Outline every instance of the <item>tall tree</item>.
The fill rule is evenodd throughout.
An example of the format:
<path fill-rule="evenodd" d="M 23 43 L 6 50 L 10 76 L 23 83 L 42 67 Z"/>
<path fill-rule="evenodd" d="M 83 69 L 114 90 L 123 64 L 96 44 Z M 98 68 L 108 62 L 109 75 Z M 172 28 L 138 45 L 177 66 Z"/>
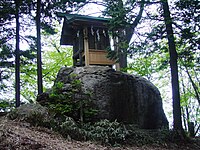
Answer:
<path fill-rule="evenodd" d="M 196 0 L 191 1 L 187 0 L 177 0 L 175 4 L 176 8 L 174 14 L 174 18 L 177 20 L 175 24 L 177 28 L 177 31 L 179 34 L 177 39 L 178 43 L 177 45 L 179 50 L 179 55 L 180 65 L 185 67 L 183 67 L 189 79 L 194 90 L 194 94 L 196 98 L 200 106 L 200 91 L 198 87 L 198 82 L 199 78 L 200 77 L 196 76 L 199 72 L 200 57 L 199 53 L 200 53 L 199 49 L 200 33 L 199 29 L 200 27 L 200 16 L 198 15 L 200 11 L 200 1 Z M 193 73 L 191 72 L 195 72 L 195 74 Z"/>
<path fill-rule="evenodd" d="M 38 87 L 38 94 L 41 94 L 43 91 L 42 74 L 42 64 L 41 49 L 41 31 L 40 33 L 41 25 L 41 20 L 40 22 L 41 14 L 41 0 L 37 0 L 37 11 L 36 20 L 37 36 L 37 77 L 38 81 L 37 79 Z"/>
<path fill-rule="evenodd" d="M 16 107 L 19 107 L 20 105 L 20 51 L 19 46 L 20 40 L 19 29 L 20 31 L 19 16 L 19 6 L 20 2 L 19 0 L 15 0 L 16 12 L 15 16 L 16 18 L 16 43 L 15 58 L 15 87 L 16 95 L 15 93 L 16 103 Z"/>
<path fill-rule="evenodd" d="M 178 57 L 176 49 L 175 41 L 174 36 L 172 25 L 172 20 L 170 16 L 170 12 L 168 2 L 167 0 L 162 0 L 161 2 L 163 9 L 164 23 L 165 21 L 167 35 L 168 41 L 169 51 L 170 55 L 170 59 L 171 77 L 172 88 L 173 104 L 173 113 L 174 129 L 177 130 L 183 130 L 181 116 L 180 98 L 179 86 L 178 69 L 177 61 Z"/>
<path fill-rule="evenodd" d="M 41 43 L 41 12 L 45 18 L 46 17 L 50 18 L 51 21 L 54 15 L 57 10 L 61 11 L 62 10 L 66 10 L 66 3 L 71 3 L 73 4 L 75 2 L 79 3 L 81 2 L 85 2 L 85 0 L 75 0 L 69 1 L 71 0 L 65 0 L 61 2 L 54 0 L 52 0 L 48 2 L 41 2 L 41 0 L 37 0 L 37 8 L 36 19 L 37 37 L 37 70 L 38 94 L 41 94 L 43 91 L 42 71 L 42 67 L 41 44 Z M 52 27 L 51 28 L 52 23 L 51 22 L 47 22 L 43 21 L 42 24 L 44 26 L 43 29 L 50 33 L 55 34 L 55 33 Z"/>
<path fill-rule="evenodd" d="M 134 33 L 135 29 L 141 20 L 142 16 L 144 10 L 145 0 L 137 1 L 124 1 L 120 0 L 116 1 L 110 0 L 104 0 L 106 8 L 104 14 L 110 17 L 111 17 L 109 26 L 111 31 L 113 31 L 112 35 L 115 43 L 114 42 L 115 52 L 111 52 L 111 57 L 115 58 L 117 57 L 119 64 L 120 68 L 125 69 L 127 68 L 127 61 L 128 49 L 130 41 Z M 139 8 L 138 11 L 132 11 L 136 9 L 134 8 Z"/>
<path fill-rule="evenodd" d="M 13 39 L 14 41 L 16 36 L 15 32 L 16 28 L 12 26 L 15 21 L 15 12 L 16 8 L 15 5 L 15 1 L 1 0 L 0 3 L 2 9 L 0 9 L 0 19 L 1 17 L 0 24 L 1 29 L 0 32 L 0 68 L 0 80 L 2 81 L 0 87 L 3 94 L 6 98 L 6 94 L 5 90 L 12 90 L 11 92 L 15 91 L 11 89 L 12 82 L 9 87 L 5 82 L 5 81 L 10 79 L 13 71 L 12 68 L 14 65 L 15 47 L 16 47 L 13 43 Z M 66 3 L 73 2 L 68 0 L 66 2 L 54 0 L 50 0 L 48 1 L 41 1 L 41 30 L 42 30 L 51 34 L 55 34 L 54 25 L 54 20 L 60 20 L 56 16 L 56 12 L 60 11 L 62 12 L 66 12 L 66 8 L 69 7 Z M 23 20 L 20 24 L 20 28 L 26 31 L 32 31 L 35 25 L 35 20 L 36 16 L 34 15 L 37 9 L 37 2 L 28 0 L 19 0 L 20 4 L 19 10 L 19 18 Z M 20 41 L 27 45 L 27 48 L 22 47 L 20 51 L 21 66 L 28 65 L 31 63 L 35 63 L 37 48 L 36 50 L 37 45 L 35 41 L 35 37 L 31 35 L 26 36 L 28 32 L 24 32 L 20 36 Z"/>
<path fill-rule="evenodd" d="M 188 110 L 182 112 L 183 119 L 185 117 L 186 123 L 191 121 L 195 123 L 195 127 L 196 133 L 199 129 L 199 122 L 198 115 L 193 114 L 199 114 L 198 102 L 200 89 L 198 87 L 200 81 L 198 76 L 199 70 L 199 52 L 200 54 L 199 47 L 199 26 L 199 16 L 200 4 L 199 0 L 192 0 L 194 1 L 186 0 L 177 0 L 171 6 L 171 10 L 170 15 L 173 16 L 173 28 L 174 36 L 176 40 L 176 50 L 178 54 L 178 65 L 181 69 L 179 71 L 179 80 L 182 79 L 183 83 L 179 85 L 181 89 L 185 90 L 180 90 L 181 108 L 187 108 Z M 147 20 L 147 24 L 149 24 L 151 29 L 150 33 L 144 35 L 145 42 L 139 42 L 137 43 L 134 41 L 132 50 L 134 58 L 134 63 L 143 56 L 145 60 L 151 59 L 153 55 L 157 54 L 162 57 L 162 61 L 158 62 L 158 57 L 153 60 L 151 64 L 152 69 L 156 69 L 157 75 L 160 75 L 158 86 L 162 87 L 160 89 L 164 88 L 163 85 L 160 85 L 160 79 L 164 80 L 168 80 L 167 73 L 161 76 L 162 70 L 168 72 L 169 57 L 163 57 L 164 52 L 169 55 L 166 39 L 166 27 L 164 23 L 163 12 L 162 14 L 163 9 L 157 9 L 161 11 L 154 12 L 150 9 L 145 9 L 147 16 L 144 17 L 143 20 Z M 137 66 L 139 65 L 133 65 L 133 70 L 140 74 L 145 72 Z M 168 95 L 164 89 L 162 93 L 164 101 L 168 101 L 169 97 L 164 95 Z M 153 75 L 154 80 L 157 85 L 156 77 Z M 184 112 L 190 112 L 186 115 L 184 115 Z M 170 86 L 165 83 L 164 86 Z M 143 64 L 145 61 L 139 62 Z M 142 35 L 142 32 L 138 32 Z M 169 116 L 171 113 L 169 111 Z M 188 118 L 186 117 L 188 114 Z"/>

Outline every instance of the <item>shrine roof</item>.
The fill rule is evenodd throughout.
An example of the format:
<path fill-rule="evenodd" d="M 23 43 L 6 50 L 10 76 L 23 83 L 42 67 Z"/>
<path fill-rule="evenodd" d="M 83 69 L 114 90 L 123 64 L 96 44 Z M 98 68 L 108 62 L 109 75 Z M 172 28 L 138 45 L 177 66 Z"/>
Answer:
<path fill-rule="evenodd" d="M 65 18 L 65 22 L 69 24 L 72 23 L 76 23 L 81 25 L 82 23 L 85 24 L 91 25 L 92 24 L 102 24 L 104 26 L 108 23 L 109 19 L 110 18 L 97 17 L 85 15 L 75 14 L 59 13 L 57 13 L 57 16 L 62 17 L 63 17 Z"/>

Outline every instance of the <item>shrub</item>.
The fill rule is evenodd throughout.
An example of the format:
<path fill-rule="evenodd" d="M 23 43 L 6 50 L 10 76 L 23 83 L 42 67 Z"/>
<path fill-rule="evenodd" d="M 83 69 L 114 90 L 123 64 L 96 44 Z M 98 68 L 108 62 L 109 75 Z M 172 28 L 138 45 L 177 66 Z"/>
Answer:
<path fill-rule="evenodd" d="M 11 102 L 7 100 L 1 100 L 0 98 L 0 112 L 9 112 L 12 108 L 13 110 L 14 105 L 14 101 L 11 101 Z"/>
<path fill-rule="evenodd" d="M 84 93 L 82 90 L 81 80 L 75 79 L 73 80 L 72 80 L 70 88 L 66 91 L 63 91 L 63 88 L 64 84 L 60 82 L 56 83 L 52 90 L 51 94 L 50 92 L 48 103 L 44 106 L 46 106 L 58 116 L 68 116 L 73 118 L 74 120 L 83 122 L 84 121 L 91 121 L 93 117 L 97 114 L 97 110 L 95 108 L 94 110 L 93 104 L 90 97 L 90 93 Z"/>
<path fill-rule="evenodd" d="M 69 137 L 75 140 L 83 140 L 84 138 L 84 136 L 82 132 L 82 129 L 78 127 L 78 124 L 73 120 L 74 119 L 70 117 L 66 117 L 65 121 L 61 123 L 60 127 L 60 131 L 59 132 L 65 137 Z"/>
<path fill-rule="evenodd" d="M 124 125 L 121 124 L 116 121 L 112 122 L 108 120 L 102 120 L 100 121 L 93 124 L 93 125 L 89 123 L 84 125 L 83 127 L 85 136 L 88 140 L 99 141 L 103 144 L 112 144 L 110 145 L 122 144 L 124 143 L 126 139 L 129 134 L 129 132 Z"/>
<path fill-rule="evenodd" d="M 140 129 L 135 125 L 125 125 L 116 121 L 112 122 L 108 120 L 100 120 L 99 122 L 91 123 L 76 122 L 72 117 L 61 116 L 64 117 L 61 119 L 53 114 L 50 114 L 48 108 L 42 106 L 38 104 L 25 104 L 14 110 L 9 113 L 8 117 L 12 119 L 16 119 L 20 121 L 25 121 L 29 123 L 34 126 L 41 126 L 50 128 L 60 133 L 65 137 L 69 137 L 75 140 L 88 140 L 100 142 L 101 144 L 112 145 L 112 146 L 124 144 L 142 145 L 155 143 L 158 144 L 162 144 L 169 141 L 174 138 L 174 134 L 168 130 L 148 130 Z"/>

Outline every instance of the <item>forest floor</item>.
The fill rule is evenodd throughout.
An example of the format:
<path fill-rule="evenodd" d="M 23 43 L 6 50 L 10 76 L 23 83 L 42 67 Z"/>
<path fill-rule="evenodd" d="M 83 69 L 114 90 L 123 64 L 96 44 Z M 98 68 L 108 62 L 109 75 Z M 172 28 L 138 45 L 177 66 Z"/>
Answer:
<path fill-rule="evenodd" d="M 134 146 L 122 146 L 118 147 L 104 146 L 94 142 L 83 142 L 71 140 L 70 138 L 66 139 L 64 138 L 59 134 L 48 129 L 40 127 L 32 127 L 29 123 L 21 122 L 11 120 L 7 119 L 4 115 L 4 117 L 0 117 L 0 150 L 181 150 L 179 149 L 186 150 L 199 150 L 200 148 L 200 139 L 198 138 L 193 139 L 190 143 L 186 142 L 172 143 L 166 143 L 162 145 L 150 144 L 152 145 Z"/>

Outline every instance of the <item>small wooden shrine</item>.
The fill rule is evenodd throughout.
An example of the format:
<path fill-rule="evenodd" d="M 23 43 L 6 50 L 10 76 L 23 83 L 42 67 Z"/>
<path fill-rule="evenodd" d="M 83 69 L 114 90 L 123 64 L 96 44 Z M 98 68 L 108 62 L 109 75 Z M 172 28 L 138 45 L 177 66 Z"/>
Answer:
<path fill-rule="evenodd" d="M 64 17 L 64 21 L 62 31 L 61 38 L 61 42 L 60 40 L 61 45 L 72 45 L 73 47 L 73 60 L 74 66 L 78 66 L 99 65 L 106 65 L 110 66 L 114 64 L 115 63 L 114 61 L 107 58 L 107 51 L 106 49 L 110 47 L 110 41 L 108 33 L 108 29 L 107 24 L 109 20 L 105 18 L 96 17 L 80 15 L 72 14 L 65 14 L 62 13 L 58 14 L 60 17 Z"/>

